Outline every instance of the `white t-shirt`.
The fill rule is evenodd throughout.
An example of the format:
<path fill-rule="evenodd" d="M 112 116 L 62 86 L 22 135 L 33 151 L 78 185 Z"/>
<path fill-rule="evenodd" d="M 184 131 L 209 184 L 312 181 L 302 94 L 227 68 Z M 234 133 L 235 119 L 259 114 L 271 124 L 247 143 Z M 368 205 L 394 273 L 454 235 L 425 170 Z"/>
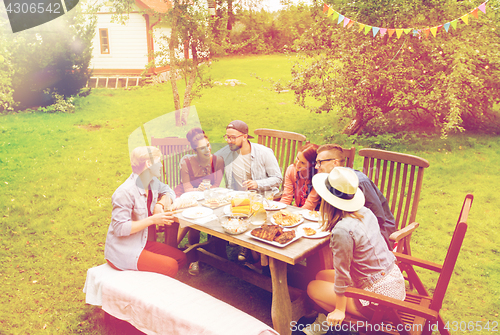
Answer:
<path fill-rule="evenodd" d="M 236 183 L 234 189 L 239 190 L 244 190 L 243 181 L 251 179 L 251 153 L 244 155 L 240 155 L 232 162 L 233 168 L 233 173 L 234 179 Z"/>

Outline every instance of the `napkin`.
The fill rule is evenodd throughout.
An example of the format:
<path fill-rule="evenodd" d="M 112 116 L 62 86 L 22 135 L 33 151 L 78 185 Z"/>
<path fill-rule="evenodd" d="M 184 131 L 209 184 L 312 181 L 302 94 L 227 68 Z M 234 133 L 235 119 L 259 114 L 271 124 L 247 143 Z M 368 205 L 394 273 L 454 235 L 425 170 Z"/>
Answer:
<path fill-rule="evenodd" d="M 212 214 L 206 217 L 201 218 L 194 220 L 194 223 L 201 225 L 203 225 L 214 220 L 216 220 L 218 219 L 216 215 L 214 214 Z"/>

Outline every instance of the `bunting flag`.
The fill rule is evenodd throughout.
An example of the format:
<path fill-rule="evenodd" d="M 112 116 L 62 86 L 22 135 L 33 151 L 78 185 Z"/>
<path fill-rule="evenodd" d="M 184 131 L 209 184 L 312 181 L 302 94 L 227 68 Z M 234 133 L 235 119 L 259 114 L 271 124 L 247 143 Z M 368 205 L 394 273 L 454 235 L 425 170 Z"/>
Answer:
<path fill-rule="evenodd" d="M 448 33 L 451 25 L 456 31 L 459 20 L 469 26 L 469 19 L 470 15 L 477 19 L 480 11 L 486 15 L 486 5 L 489 0 L 487 0 L 468 13 L 463 15 L 458 18 L 440 25 L 430 28 L 393 28 L 395 29 L 388 28 L 376 27 L 357 22 L 339 13 L 326 4 L 324 4 L 323 13 L 330 17 L 338 24 L 343 23 L 343 27 L 348 29 L 352 27 L 354 23 L 358 24 L 358 33 L 363 32 L 365 36 L 371 31 L 374 38 L 379 34 L 382 38 L 387 34 L 390 39 L 395 32 L 398 39 L 402 36 L 403 33 L 407 34 L 411 33 L 413 37 L 421 38 L 423 36 L 427 39 L 431 33 L 435 38 L 443 27 L 446 32 Z"/>
<path fill-rule="evenodd" d="M 343 28 L 344 27 L 346 27 L 349 23 L 351 20 L 348 18 L 344 18 Z"/>
<path fill-rule="evenodd" d="M 462 21 L 466 24 L 468 25 L 468 14 L 461 16 Z"/>

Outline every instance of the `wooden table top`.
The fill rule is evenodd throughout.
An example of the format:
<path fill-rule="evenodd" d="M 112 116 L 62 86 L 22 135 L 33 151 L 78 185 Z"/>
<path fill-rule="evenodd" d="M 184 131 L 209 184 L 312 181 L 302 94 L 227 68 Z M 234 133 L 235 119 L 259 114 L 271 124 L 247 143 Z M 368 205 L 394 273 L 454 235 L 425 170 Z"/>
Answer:
<path fill-rule="evenodd" d="M 301 237 L 297 240 L 284 247 L 278 247 L 268 243 L 260 241 L 250 236 L 249 232 L 253 229 L 260 226 L 255 226 L 251 225 L 245 233 L 237 235 L 231 235 L 226 233 L 222 228 L 218 219 L 209 222 L 204 224 L 195 224 L 193 220 L 188 220 L 180 213 L 175 215 L 181 226 L 187 226 L 241 246 L 268 256 L 285 262 L 294 265 L 300 262 L 304 259 L 318 251 L 329 243 L 329 237 L 319 238 L 311 238 Z M 223 206 L 213 210 L 215 215 L 219 218 L 224 215 Z M 303 211 L 304 210 L 293 206 L 288 206 L 285 208 L 291 212 Z M 267 223 L 271 225 L 270 218 L 275 211 L 268 211 Z M 302 224 L 295 227 L 290 229 L 298 229 Z M 304 223 L 312 222 L 304 219 Z"/>

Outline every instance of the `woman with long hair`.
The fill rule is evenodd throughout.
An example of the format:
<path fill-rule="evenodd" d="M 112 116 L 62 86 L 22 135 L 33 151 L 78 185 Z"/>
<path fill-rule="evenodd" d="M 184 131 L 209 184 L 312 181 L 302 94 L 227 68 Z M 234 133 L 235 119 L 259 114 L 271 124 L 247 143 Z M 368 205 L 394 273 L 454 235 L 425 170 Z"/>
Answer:
<path fill-rule="evenodd" d="M 295 159 L 294 163 L 287 167 L 285 176 L 284 189 L 280 202 L 290 205 L 294 199 L 295 201 L 295 206 L 310 210 L 314 210 L 319 206 L 321 199 L 313 188 L 312 179 L 316 172 L 315 168 L 318 145 L 309 143 L 300 148 Z"/>
<path fill-rule="evenodd" d="M 224 161 L 222 157 L 216 156 L 211 153 L 210 143 L 206 134 L 201 128 L 197 127 L 188 131 L 186 137 L 190 144 L 195 154 L 191 155 L 187 155 L 183 157 L 180 163 L 180 167 L 181 183 L 175 189 L 176 196 L 180 196 L 183 192 L 198 191 L 202 191 L 205 189 L 199 185 L 207 178 L 210 182 L 211 187 L 219 187 L 223 176 L 224 166 Z M 189 228 L 185 227 L 179 230 L 177 240 L 179 244 L 188 232 L 188 241 L 190 245 L 198 243 L 200 238 L 200 232 Z M 189 265 L 188 272 L 192 275 L 199 275 L 199 264 L 196 260 Z"/>
<path fill-rule="evenodd" d="M 405 300 L 405 290 L 404 279 L 399 268 L 395 263 L 395 257 L 388 247 L 383 238 L 375 215 L 364 206 L 365 199 L 363 193 L 358 187 L 358 178 L 352 169 L 341 167 L 336 167 L 329 173 L 319 173 L 313 177 L 313 186 L 322 199 L 320 210 L 323 231 L 331 231 L 330 244 L 333 255 L 334 269 L 322 270 L 316 275 L 316 279 L 309 283 L 307 290 L 309 297 L 329 313 L 326 318 L 329 325 L 335 326 L 344 320 L 346 311 L 351 314 L 369 319 L 374 313 L 369 301 L 347 298 L 344 294 L 347 287 L 352 286 L 401 300 Z"/>

